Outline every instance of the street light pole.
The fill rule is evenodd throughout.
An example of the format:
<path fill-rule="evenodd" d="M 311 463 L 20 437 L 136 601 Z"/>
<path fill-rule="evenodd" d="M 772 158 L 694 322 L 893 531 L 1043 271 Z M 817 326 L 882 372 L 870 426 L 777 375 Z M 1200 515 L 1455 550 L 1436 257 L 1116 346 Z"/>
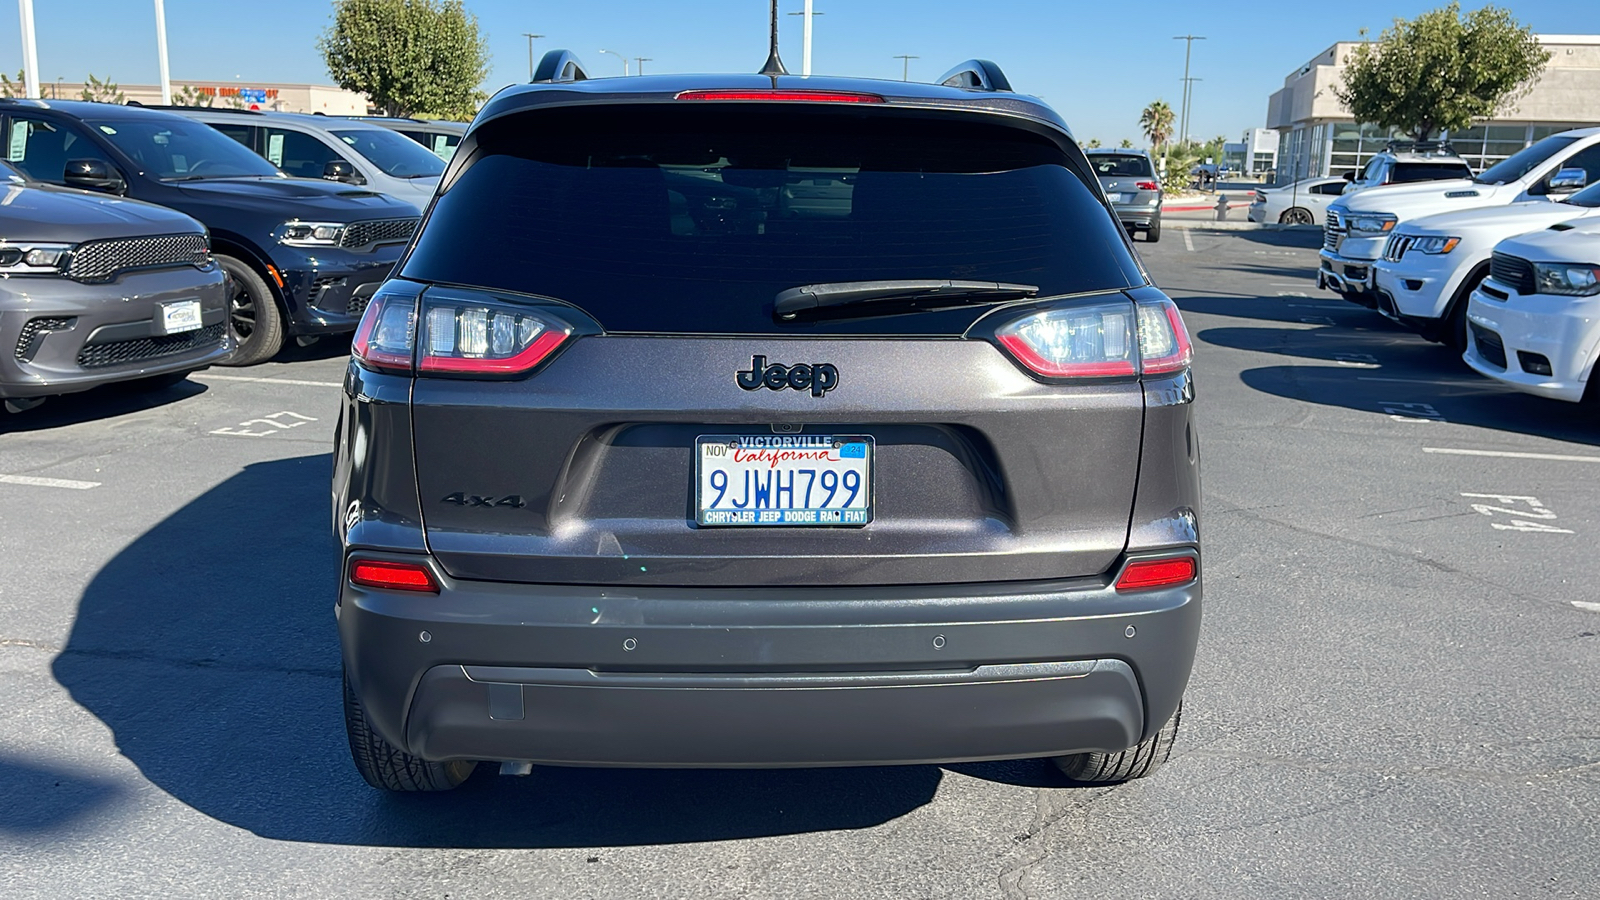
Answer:
<path fill-rule="evenodd" d="M 1184 77 L 1184 85 L 1180 131 L 1180 139 L 1187 140 L 1187 136 L 1189 120 L 1190 70 L 1190 63 L 1192 52 L 1192 44 L 1194 40 L 1205 40 L 1207 37 L 1191 35 L 1175 36 L 1173 40 L 1186 40 L 1186 47 Z"/>
<path fill-rule="evenodd" d="M 533 45 L 533 40 L 545 37 L 543 34 L 523 33 L 521 34 L 528 39 L 528 51 L 529 63 L 530 83 L 533 79 L 535 74 L 535 69 Z"/>
<path fill-rule="evenodd" d="M 653 61 L 653 58 L 634 57 L 634 59 L 637 64 L 637 68 L 634 74 L 641 76 L 643 75 L 643 62 Z"/>
<path fill-rule="evenodd" d="M 909 61 L 915 59 L 920 59 L 920 57 L 915 55 L 897 55 L 891 58 L 901 59 L 903 62 L 903 81 L 908 81 L 909 65 Z"/>
<path fill-rule="evenodd" d="M 41 97 L 38 70 L 38 65 L 32 0 L 19 0 L 20 20 L 22 44 L 24 96 L 31 98 Z"/>
<path fill-rule="evenodd" d="M 624 74 L 626 78 L 630 73 L 629 59 L 624 55 L 608 49 L 601 49 L 597 52 L 603 54 L 608 54 L 618 56 L 622 61 L 624 65 Z"/>
<path fill-rule="evenodd" d="M 800 12 L 792 12 L 787 15 L 794 16 L 803 16 L 803 49 L 802 76 L 810 76 L 812 69 L 811 65 L 812 51 L 813 17 L 824 13 L 814 11 L 813 6 L 814 0 L 805 0 L 805 9 Z"/>
<path fill-rule="evenodd" d="M 163 105 L 172 105 L 172 94 L 169 71 L 167 40 L 164 11 L 164 0 L 154 0 L 154 4 L 157 29 L 157 46 L 159 61 L 159 70 L 161 101 Z"/>

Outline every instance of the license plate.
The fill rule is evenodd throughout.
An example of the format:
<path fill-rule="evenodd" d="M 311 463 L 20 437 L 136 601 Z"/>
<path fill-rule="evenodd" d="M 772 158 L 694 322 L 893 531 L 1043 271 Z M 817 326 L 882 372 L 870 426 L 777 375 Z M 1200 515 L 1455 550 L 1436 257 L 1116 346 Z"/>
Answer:
<path fill-rule="evenodd" d="M 1108 195 L 1108 199 L 1113 203 L 1127 203 L 1132 201 L 1135 195 L 1127 193 L 1113 193 Z"/>
<path fill-rule="evenodd" d="M 696 516 L 700 526 L 864 526 L 873 520 L 872 482 L 875 445 L 873 437 L 857 435 L 703 435 L 696 438 Z"/>
<path fill-rule="evenodd" d="M 156 318 L 157 334 L 170 335 L 200 329 L 202 325 L 202 314 L 200 300 L 183 300 L 164 303 L 158 305 L 159 314 Z"/>

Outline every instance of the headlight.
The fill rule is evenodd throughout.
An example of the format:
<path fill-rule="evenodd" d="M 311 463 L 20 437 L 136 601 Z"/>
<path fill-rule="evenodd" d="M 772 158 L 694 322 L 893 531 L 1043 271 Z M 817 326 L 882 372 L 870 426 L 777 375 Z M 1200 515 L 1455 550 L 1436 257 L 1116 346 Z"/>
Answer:
<path fill-rule="evenodd" d="M 1453 236 L 1420 236 L 1414 237 L 1409 249 L 1420 253 L 1434 255 L 1448 254 L 1458 245 L 1461 239 Z"/>
<path fill-rule="evenodd" d="M 70 261 L 75 245 L 67 244 L 21 243 L 0 243 L 0 275 L 29 274 L 60 274 Z"/>
<path fill-rule="evenodd" d="M 1578 296 L 1589 296 L 1600 294 L 1600 266 L 1567 264 L 1563 263 L 1534 263 L 1536 293 Z"/>
<path fill-rule="evenodd" d="M 274 237 L 281 243 L 292 246 L 317 247 L 338 246 L 346 225 L 339 223 L 305 222 L 294 220 L 283 224 L 274 231 Z"/>
<path fill-rule="evenodd" d="M 1376 235 L 1388 233 L 1397 224 L 1397 217 L 1392 214 L 1361 214 L 1351 215 L 1348 219 L 1348 226 L 1350 234 L 1357 234 Z"/>

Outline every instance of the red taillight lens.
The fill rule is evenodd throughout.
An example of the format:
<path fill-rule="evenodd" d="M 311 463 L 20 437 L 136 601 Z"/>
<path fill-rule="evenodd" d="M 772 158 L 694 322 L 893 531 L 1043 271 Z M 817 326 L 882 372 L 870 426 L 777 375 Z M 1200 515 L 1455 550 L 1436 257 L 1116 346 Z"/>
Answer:
<path fill-rule="evenodd" d="M 1185 556 L 1175 558 L 1135 561 L 1128 563 L 1114 585 L 1117 591 L 1142 590 L 1183 584 L 1193 580 L 1197 574 L 1197 564 L 1194 558 Z"/>
<path fill-rule="evenodd" d="M 386 561 L 356 560 L 351 562 L 349 578 L 352 583 L 363 586 L 385 589 L 418 592 L 439 593 L 439 588 L 430 570 L 420 563 L 406 563 Z"/>
<path fill-rule="evenodd" d="M 737 101 L 787 102 L 813 102 L 854 104 L 869 103 L 885 103 L 884 97 L 875 94 L 834 91 L 809 90 L 690 90 L 678 93 L 674 99 L 681 100 Z"/>
<path fill-rule="evenodd" d="M 1156 301 L 1141 301 L 1138 305 L 1139 341 L 1141 356 L 1141 370 L 1143 374 L 1160 374 L 1180 371 L 1190 366 L 1192 359 L 1192 345 L 1185 325 L 1178 309 L 1172 301 L 1164 298 Z"/>
<path fill-rule="evenodd" d="M 424 373 L 511 375 L 529 372 L 545 361 L 571 336 L 573 329 L 550 315 L 522 307 L 499 303 L 473 292 L 431 289 L 424 295 L 418 371 Z"/>
<path fill-rule="evenodd" d="M 1144 191 L 1156 191 L 1160 189 L 1159 183 L 1152 181 L 1141 181 L 1136 184 L 1137 190 Z"/>
<path fill-rule="evenodd" d="M 416 300 L 414 296 L 402 294 L 386 294 L 381 288 L 367 306 L 352 341 L 352 353 L 355 359 L 369 369 L 411 372 L 416 328 Z"/>

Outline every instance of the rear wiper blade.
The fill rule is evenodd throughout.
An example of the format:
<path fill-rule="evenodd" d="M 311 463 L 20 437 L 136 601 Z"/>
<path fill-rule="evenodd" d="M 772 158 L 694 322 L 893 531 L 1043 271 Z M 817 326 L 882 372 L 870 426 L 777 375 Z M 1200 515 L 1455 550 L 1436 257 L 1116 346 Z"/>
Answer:
<path fill-rule="evenodd" d="M 774 318 L 789 320 L 803 312 L 831 307 L 884 302 L 916 302 L 949 300 L 957 303 L 1027 298 L 1036 296 L 1040 289 L 1037 285 L 944 279 L 914 279 L 910 280 L 874 280 L 803 285 L 785 290 L 775 297 Z"/>

